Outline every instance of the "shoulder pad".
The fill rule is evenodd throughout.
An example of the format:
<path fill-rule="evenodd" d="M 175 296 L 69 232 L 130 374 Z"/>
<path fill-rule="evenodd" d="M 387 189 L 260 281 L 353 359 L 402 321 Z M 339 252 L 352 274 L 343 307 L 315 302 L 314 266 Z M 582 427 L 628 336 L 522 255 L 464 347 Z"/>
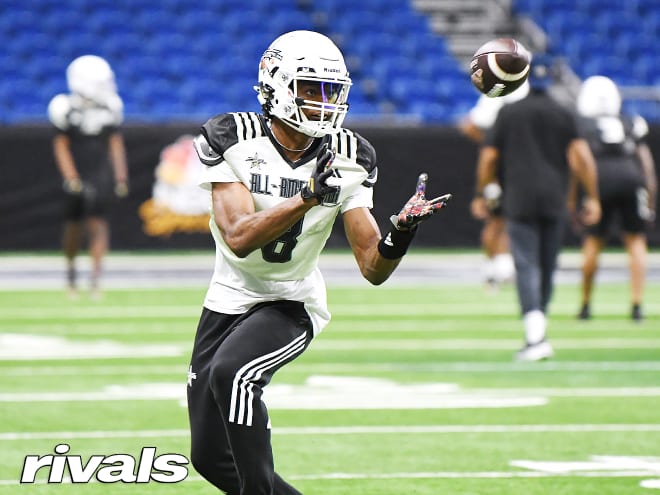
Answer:
<path fill-rule="evenodd" d="M 648 122 L 641 116 L 637 115 L 632 118 L 632 132 L 634 140 L 640 140 L 645 139 L 649 131 Z"/>
<path fill-rule="evenodd" d="M 351 160 L 355 160 L 355 162 L 364 168 L 367 172 L 371 172 L 376 166 L 376 153 L 373 147 L 367 140 L 357 133 L 346 129 L 341 129 L 338 133 L 331 136 L 330 142 L 330 146 L 336 150 L 337 154 L 342 155 Z"/>
<path fill-rule="evenodd" d="M 48 106 L 48 113 L 49 119 L 54 126 L 61 130 L 67 130 L 69 126 L 68 117 L 71 110 L 71 104 L 68 96 L 64 94 L 57 94 L 50 102 Z"/>
<path fill-rule="evenodd" d="M 122 99 L 116 93 L 108 98 L 107 105 L 113 115 L 114 119 L 114 123 L 117 127 L 122 124 L 124 119 L 124 107 Z"/>
<path fill-rule="evenodd" d="M 193 145 L 196 152 L 201 162 L 205 165 L 209 166 L 213 166 L 219 164 L 223 159 L 222 155 L 219 154 L 212 149 L 204 135 L 200 134 L 193 139 Z"/>
<path fill-rule="evenodd" d="M 253 112 L 238 112 L 236 113 L 228 113 L 219 115 L 210 119 L 202 126 L 201 131 L 211 148 L 220 155 L 224 154 L 229 148 L 240 142 L 259 137 L 265 135 L 258 114 Z"/>

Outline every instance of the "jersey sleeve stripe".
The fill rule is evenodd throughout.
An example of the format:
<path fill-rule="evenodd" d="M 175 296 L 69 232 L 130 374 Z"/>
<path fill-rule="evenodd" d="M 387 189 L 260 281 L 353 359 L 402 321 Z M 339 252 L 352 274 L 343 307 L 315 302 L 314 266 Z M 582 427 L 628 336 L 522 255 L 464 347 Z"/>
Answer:
<path fill-rule="evenodd" d="M 349 158 L 353 158 L 353 151 L 355 148 L 357 144 L 357 140 L 355 136 L 351 134 L 346 136 L 347 138 L 347 155 Z"/>
<path fill-rule="evenodd" d="M 239 130 L 240 128 L 239 135 L 242 136 L 242 140 L 246 140 L 247 138 L 247 134 L 248 130 L 246 126 L 245 117 L 243 113 L 239 113 L 235 114 L 238 119 L 237 124 L 237 126 L 240 121 Z"/>
<path fill-rule="evenodd" d="M 252 133 L 252 138 L 255 138 L 262 135 L 261 125 L 256 114 L 252 112 L 248 113 L 247 112 L 247 116 L 250 121 L 251 125 Z"/>
<path fill-rule="evenodd" d="M 237 129 L 237 136 L 239 141 L 244 141 L 249 139 L 253 139 L 263 134 L 260 123 L 257 116 L 252 112 L 237 112 L 232 114 L 236 123 Z"/>

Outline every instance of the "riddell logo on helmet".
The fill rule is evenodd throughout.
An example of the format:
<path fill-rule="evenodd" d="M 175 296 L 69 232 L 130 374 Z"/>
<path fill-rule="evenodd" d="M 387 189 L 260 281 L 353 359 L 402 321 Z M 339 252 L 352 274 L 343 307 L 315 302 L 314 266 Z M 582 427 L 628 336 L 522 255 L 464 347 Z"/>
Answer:
<path fill-rule="evenodd" d="M 334 68 L 324 68 L 324 71 L 327 72 L 335 73 L 339 73 L 342 72 L 338 69 Z"/>
<path fill-rule="evenodd" d="M 21 476 L 20 483 L 34 483 L 38 472 L 43 469 L 48 475 L 47 483 L 61 483 L 69 480 L 73 483 L 90 483 L 94 477 L 96 481 L 103 483 L 148 483 L 152 481 L 160 483 L 176 483 L 182 481 L 187 477 L 189 460 L 181 454 L 164 454 L 156 457 L 156 447 L 143 447 L 139 459 L 127 454 L 115 454 L 107 456 L 99 455 L 92 455 L 85 463 L 80 455 L 66 455 L 70 449 L 69 444 L 57 444 L 54 449 L 55 455 L 29 455 L 25 457 Z M 65 477 L 65 472 L 68 468 L 69 477 Z"/>

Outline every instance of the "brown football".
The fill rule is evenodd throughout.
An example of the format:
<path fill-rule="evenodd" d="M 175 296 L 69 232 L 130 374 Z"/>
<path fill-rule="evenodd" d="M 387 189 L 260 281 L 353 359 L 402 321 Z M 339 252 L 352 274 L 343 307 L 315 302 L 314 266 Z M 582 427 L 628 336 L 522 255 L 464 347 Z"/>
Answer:
<path fill-rule="evenodd" d="M 527 78 L 530 67 L 531 56 L 528 50 L 519 42 L 511 38 L 499 38 L 485 43 L 474 54 L 470 63 L 470 72 L 472 83 L 482 93 L 490 97 L 497 97 L 506 95 L 512 92 L 523 84 Z"/>

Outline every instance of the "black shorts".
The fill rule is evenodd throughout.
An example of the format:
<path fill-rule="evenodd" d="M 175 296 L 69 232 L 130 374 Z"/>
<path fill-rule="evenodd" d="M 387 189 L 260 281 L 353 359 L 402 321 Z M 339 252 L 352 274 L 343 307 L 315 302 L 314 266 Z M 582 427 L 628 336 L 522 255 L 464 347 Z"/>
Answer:
<path fill-rule="evenodd" d="M 600 222 L 593 226 L 587 228 L 587 234 L 604 239 L 609 233 L 616 218 L 619 217 L 620 221 L 621 230 L 626 233 L 643 233 L 646 229 L 646 223 L 641 212 L 645 206 L 646 197 L 638 192 L 645 190 L 641 188 L 636 191 L 623 195 L 610 198 L 606 198 L 601 201 L 602 214 Z"/>
<path fill-rule="evenodd" d="M 99 187 L 93 184 L 85 182 L 82 190 L 79 194 L 70 193 L 66 193 L 65 208 L 65 219 L 71 221 L 79 221 L 87 217 L 105 217 L 109 209 L 113 196 L 107 187 Z"/>

